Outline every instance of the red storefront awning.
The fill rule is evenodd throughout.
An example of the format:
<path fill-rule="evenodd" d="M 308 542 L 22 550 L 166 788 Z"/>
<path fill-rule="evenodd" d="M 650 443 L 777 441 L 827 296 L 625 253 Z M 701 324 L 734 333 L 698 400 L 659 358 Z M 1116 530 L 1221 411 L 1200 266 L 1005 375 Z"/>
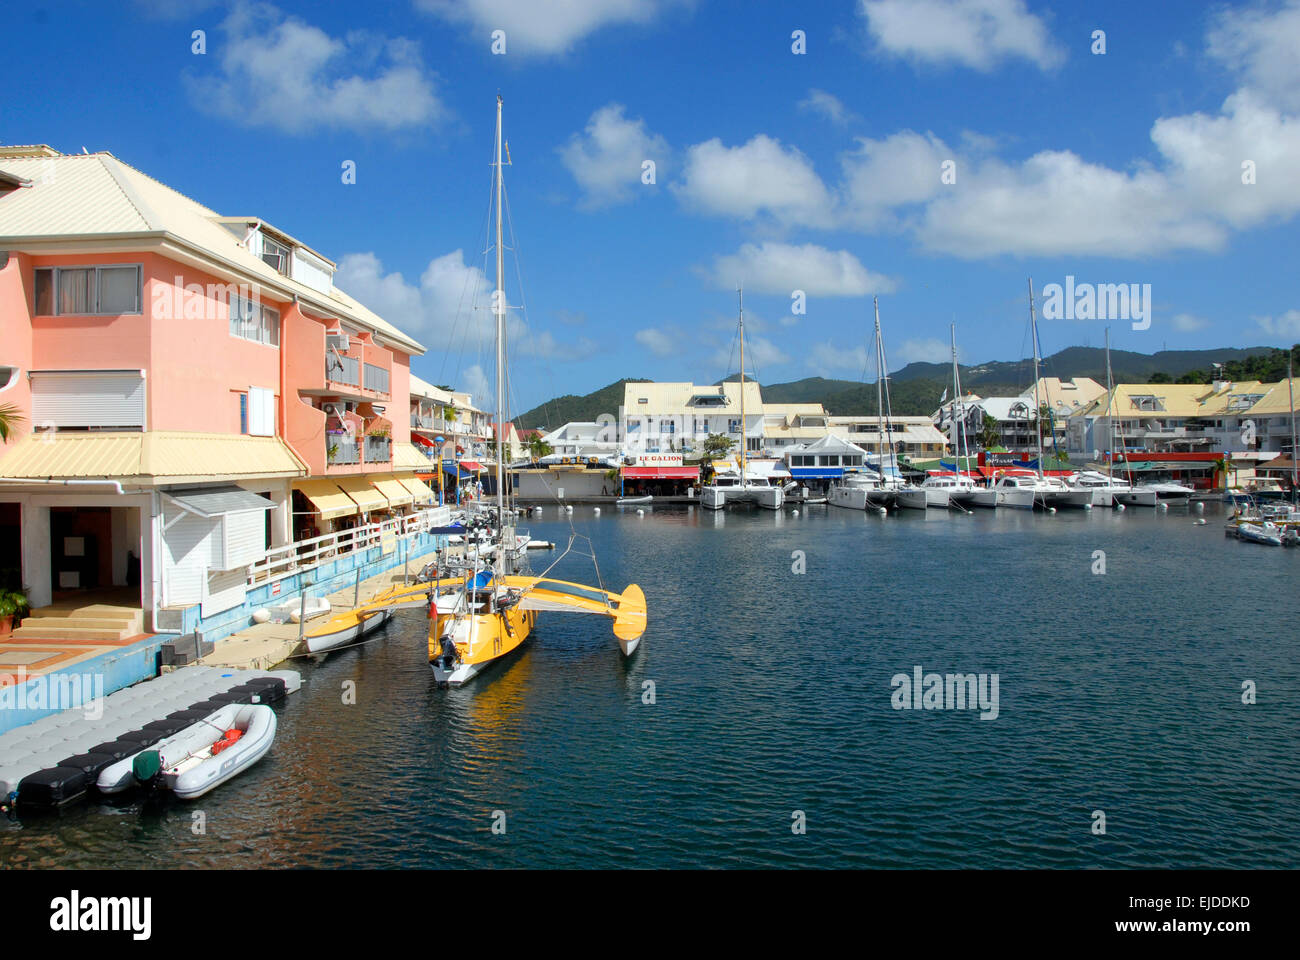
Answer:
<path fill-rule="evenodd" d="M 624 478 L 631 479 L 698 479 L 699 471 L 698 467 L 674 467 L 623 467 L 622 474 Z"/>
<path fill-rule="evenodd" d="M 484 469 L 478 462 L 467 460 L 459 461 L 460 466 L 471 471 L 479 471 Z"/>

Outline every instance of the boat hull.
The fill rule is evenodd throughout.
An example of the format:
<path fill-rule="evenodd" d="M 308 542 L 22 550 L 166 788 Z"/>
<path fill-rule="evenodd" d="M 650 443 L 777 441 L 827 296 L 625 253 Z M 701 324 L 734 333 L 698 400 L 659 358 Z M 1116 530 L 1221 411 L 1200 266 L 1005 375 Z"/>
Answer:
<path fill-rule="evenodd" d="M 489 666 L 513 654 L 526 643 L 536 622 L 537 613 L 512 607 L 503 611 L 437 618 L 433 623 L 429 638 L 429 662 L 436 681 L 443 685 L 458 686 L 472 679 Z"/>
<path fill-rule="evenodd" d="M 998 505 L 999 491 L 992 489 L 978 489 L 970 493 L 969 498 L 969 502 L 972 506 L 983 508 L 996 508 Z"/>
<path fill-rule="evenodd" d="M 1034 508 L 1035 496 L 1033 489 L 1019 488 L 1001 489 L 996 491 L 998 507 L 1032 510 Z"/>
<path fill-rule="evenodd" d="M 323 627 L 324 631 L 304 636 L 304 643 L 309 653 L 323 653 L 358 639 L 372 632 L 388 620 L 392 609 L 385 607 L 363 616 L 344 614 L 337 619 L 343 622 L 336 625 L 333 619 Z"/>
<path fill-rule="evenodd" d="M 162 784 L 180 799 L 192 799 L 202 796 L 241 773 L 262 758 L 270 749 L 276 733 L 277 719 L 274 710 L 265 704 L 231 704 L 214 712 L 201 721 L 141 752 L 158 752 Z M 135 784 L 134 766 L 138 753 L 113 764 L 101 771 L 96 784 L 101 793 L 110 795 L 122 792 Z M 239 729 L 242 735 L 235 743 L 216 755 L 200 756 L 229 728 Z"/>

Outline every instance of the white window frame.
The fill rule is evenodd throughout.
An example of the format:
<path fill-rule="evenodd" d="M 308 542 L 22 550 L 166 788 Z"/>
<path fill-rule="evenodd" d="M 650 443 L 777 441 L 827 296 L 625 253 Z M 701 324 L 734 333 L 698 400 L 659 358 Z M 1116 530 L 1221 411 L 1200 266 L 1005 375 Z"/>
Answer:
<path fill-rule="evenodd" d="M 293 251 L 291 247 L 268 235 L 264 232 L 262 238 L 262 251 L 261 258 L 265 264 L 272 266 L 266 259 L 268 254 L 278 255 L 284 268 L 272 268 L 282 275 L 287 277 L 291 275 L 291 268 Z"/>
<path fill-rule="evenodd" d="M 35 316 L 138 316 L 143 314 L 143 263 L 117 263 L 113 264 L 40 266 L 35 267 L 33 290 L 33 307 Z M 100 308 L 100 275 L 103 270 L 135 268 L 137 277 L 137 286 L 136 309 L 132 311 L 123 311 L 119 313 L 103 313 Z M 59 271 L 94 271 L 94 309 L 87 312 L 61 311 L 59 301 Z M 52 286 L 52 314 L 43 314 L 36 312 L 35 279 L 43 271 L 50 271 Z"/>
<path fill-rule="evenodd" d="M 263 303 L 258 299 L 246 299 L 233 292 L 228 295 L 228 316 L 227 325 L 230 336 L 279 350 L 281 317 L 278 310 Z M 240 318 L 240 332 L 235 332 L 231 325 L 236 313 L 236 302 L 249 305 L 254 309 L 246 321 L 242 308 L 238 311 Z M 249 337 L 244 331 L 245 324 L 251 322 L 259 335 Z M 269 317 L 274 319 L 274 327 L 269 326 L 267 321 Z"/>

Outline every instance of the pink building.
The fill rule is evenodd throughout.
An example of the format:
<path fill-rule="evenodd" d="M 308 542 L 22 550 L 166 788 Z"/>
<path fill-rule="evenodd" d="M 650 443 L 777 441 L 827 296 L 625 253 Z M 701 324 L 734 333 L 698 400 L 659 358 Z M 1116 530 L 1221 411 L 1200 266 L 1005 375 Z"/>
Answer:
<path fill-rule="evenodd" d="M 249 567 L 275 548 L 351 525 L 420 509 L 431 493 L 413 474 L 430 466 L 410 438 L 410 362 L 422 345 L 333 286 L 334 262 L 256 216 L 224 217 L 106 153 L 64 155 L 45 147 L 0 147 L 0 405 L 16 406 L 22 418 L 0 452 L 0 572 L 18 569 L 33 608 L 75 591 L 113 589 L 138 598 L 146 629 L 162 628 L 195 606 L 208 616 L 244 603 Z"/>

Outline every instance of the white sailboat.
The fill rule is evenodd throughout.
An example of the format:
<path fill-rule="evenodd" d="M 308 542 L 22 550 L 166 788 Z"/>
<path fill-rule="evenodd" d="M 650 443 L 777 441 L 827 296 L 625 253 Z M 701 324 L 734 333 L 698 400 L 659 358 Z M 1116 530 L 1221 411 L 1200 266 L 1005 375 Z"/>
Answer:
<path fill-rule="evenodd" d="M 1046 509 L 1069 505 L 1069 489 L 1061 478 L 1045 476 L 1042 465 L 1044 456 L 1042 429 L 1039 368 L 1040 360 L 1032 277 L 1029 281 L 1029 301 L 1031 320 L 1031 336 L 1033 343 L 1035 416 L 1037 457 L 1036 476 L 1028 487 L 1034 493 L 1030 507 L 1038 505 Z M 1019 498 L 1010 496 L 1005 499 L 999 498 L 999 505 L 1020 506 Z M 1027 488 L 1023 478 L 1016 478 L 1015 489 L 1022 491 Z M 1009 485 L 1006 493 L 1012 493 Z"/>
<path fill-rule="evenodd" d="M 513 526 L 513 511 L 507 511 L 504 496 L 504 429 L 497 429 L 496 433 L 496 526 L 491 546 L 464 569 L 464 578 L 449 598 L 435 597 L 430 584 L 394 589 L 385 599 L 390 602 L 429 588 L 427 655 L 434 678 L 441 685 L 459 685 L 476 677 L 482 670 L 518 651 L 529 638 L 541 611 L 555 611 L 602 615 L 612 619 L 614 632 L 624 656 L 630 656 L 638 646 L 647 622 L 646 597 L 634 583 L 619 594 L 600 588 L 542 577 L 515 575 L 513 560 L 525 555 Z M 496 321 L 496 403 L 499 422 L 506 423 L 506 309 L 503 226 L 502 98 L 498 95 L 494 163 L 496 283 L 492 306 Z"/>
<path fill-rule="evenodd" d="M 893 443 L 889 443 L 888 466 L 886 460 L 885 451 L 888 417 L 893 412 L 889 401 L 885 358 L 877 298 L 873 298 L 875 353 L 877 373 L 877 448 L 874 471 L 868 457 L 864 458 L 864 470 L 856 474 L 847 474 L 831 486 L 828 496 L 830 504 L 853 509 L 886 509 L 900 503 L 900 496 L 913 487 L 899 476 Z"/>
<path fill-rule="evenodd" d="M 1108 451 L 1107 472 L 1103 474 L 1097 471 L 1080 471 L 1067 478 L 1067 483 L 1075 493 L 1089 495 L 1091 506 L 1111 507 L 1115 502 L 1118 495 L 1131 493 L 1131 485 L 1122 478 L 1117 480 L 1113 475 L 1114 449 L 1113 410 L 1113 390 L 1109 343 L 1109 327 L 1106 332 L 1107 394 L 1107 445 Z"/>
<path fill-rule="evenodd" d="M 765 509 L 777 510 L 782 507 L 784 500 L 784 489 L 764 475 L 759 475 L 747 470 L 747 436 L 745 416 L 745 371 L 743 290 L 739 290 L 740 385 L 740 435 L 739 470 L 734 472 L 724 470 L 716 473 L 711 483 L 701 489 L 701 503 L 706 509 L 721 510 L 729 503 L 754 503 Z"/>

